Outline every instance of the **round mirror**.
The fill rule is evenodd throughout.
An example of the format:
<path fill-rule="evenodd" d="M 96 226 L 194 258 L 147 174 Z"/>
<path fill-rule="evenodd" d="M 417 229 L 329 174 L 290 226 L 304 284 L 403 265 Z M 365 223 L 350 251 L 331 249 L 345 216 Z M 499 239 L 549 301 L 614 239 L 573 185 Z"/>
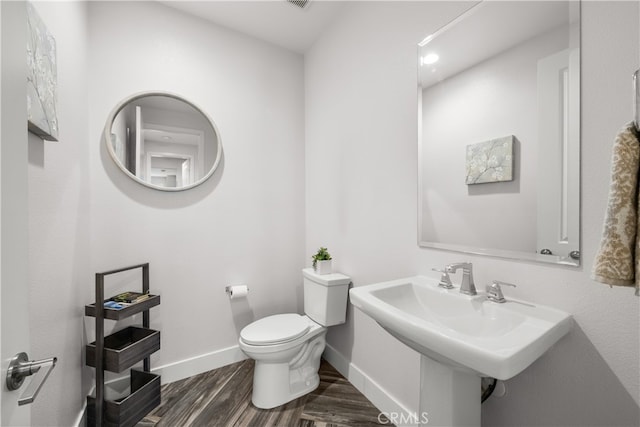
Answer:
<path fill-rule="evenodd" d="M 109 115 L 105 129 L 105 139 L 109 154 L 122 171 L 137 182 L 148 187 L 165 191 L 182 191 L 203 183 L 214 173 L 222 156 L 222 147 L 218 130 L 212 120 L 201 110 L 190 102 L 177 95 L 163 92 L 146 92 L 131 96 L 119 103 Z"/>

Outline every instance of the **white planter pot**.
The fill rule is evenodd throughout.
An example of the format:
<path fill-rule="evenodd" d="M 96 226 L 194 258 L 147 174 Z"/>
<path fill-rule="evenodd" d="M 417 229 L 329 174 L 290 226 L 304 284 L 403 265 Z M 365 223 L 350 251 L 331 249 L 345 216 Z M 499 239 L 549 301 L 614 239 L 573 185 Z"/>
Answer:
<path fill-rule="evenodd" d="M 316 262 L 315 272 L 320 275 L 329 274 L 332 272 L 332 266 L 331 264 L 332 260 L 324 260 L 320 261 Z"/>

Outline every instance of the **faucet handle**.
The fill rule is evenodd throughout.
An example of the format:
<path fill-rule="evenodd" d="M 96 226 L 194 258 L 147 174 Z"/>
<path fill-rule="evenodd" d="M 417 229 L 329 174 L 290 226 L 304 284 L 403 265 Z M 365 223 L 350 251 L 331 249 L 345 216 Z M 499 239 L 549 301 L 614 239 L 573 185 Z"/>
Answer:
<path fill-rule="evenodd" d="M 440 287 L 447 289 L 451 289 L 454 287 L 451 281 L 450 277 L 446 268 L 442 269 L 432 268 L 433 271 L 440 272 L 441 274 L 440 281 L 438 285 Z"/>
<path fill-rule="evenodd" d="M 486 290 L 487 294 L 487 298 L 491 301 L 498 303 L 502 303 L 506 302 L 502 291 L 501 286 L 505 286 L 516 287 L 516 285 L 510 283 L 494 280 L 491 285 L 487 285 Z"/>

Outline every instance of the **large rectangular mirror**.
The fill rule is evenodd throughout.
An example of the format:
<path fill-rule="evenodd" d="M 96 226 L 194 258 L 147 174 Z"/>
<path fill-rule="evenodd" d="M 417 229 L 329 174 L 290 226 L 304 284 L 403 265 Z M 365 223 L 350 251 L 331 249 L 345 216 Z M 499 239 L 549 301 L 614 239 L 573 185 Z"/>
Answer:
<path fill-rule="evenodd" d="M 580 175 L 580 3 L 576 1 L 486 1 L 477 4 L 437 32 L 425 38 L 418 46 L 419 126 L 419 163 L 418 238 L 420 246 L 515 259 L 574 265 L 580 264 L 579 206 Z"/>

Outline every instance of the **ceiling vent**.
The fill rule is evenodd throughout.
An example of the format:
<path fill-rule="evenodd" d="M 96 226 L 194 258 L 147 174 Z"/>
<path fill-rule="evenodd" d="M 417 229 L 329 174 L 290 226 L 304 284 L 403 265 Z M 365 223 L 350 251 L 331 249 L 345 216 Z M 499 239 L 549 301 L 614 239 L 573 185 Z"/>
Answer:
<path fill-rule="evenodd" d="M 287 2 L 301 9 L 305 9 L 309 4 L 311 0 L 287 0 Z"/>

